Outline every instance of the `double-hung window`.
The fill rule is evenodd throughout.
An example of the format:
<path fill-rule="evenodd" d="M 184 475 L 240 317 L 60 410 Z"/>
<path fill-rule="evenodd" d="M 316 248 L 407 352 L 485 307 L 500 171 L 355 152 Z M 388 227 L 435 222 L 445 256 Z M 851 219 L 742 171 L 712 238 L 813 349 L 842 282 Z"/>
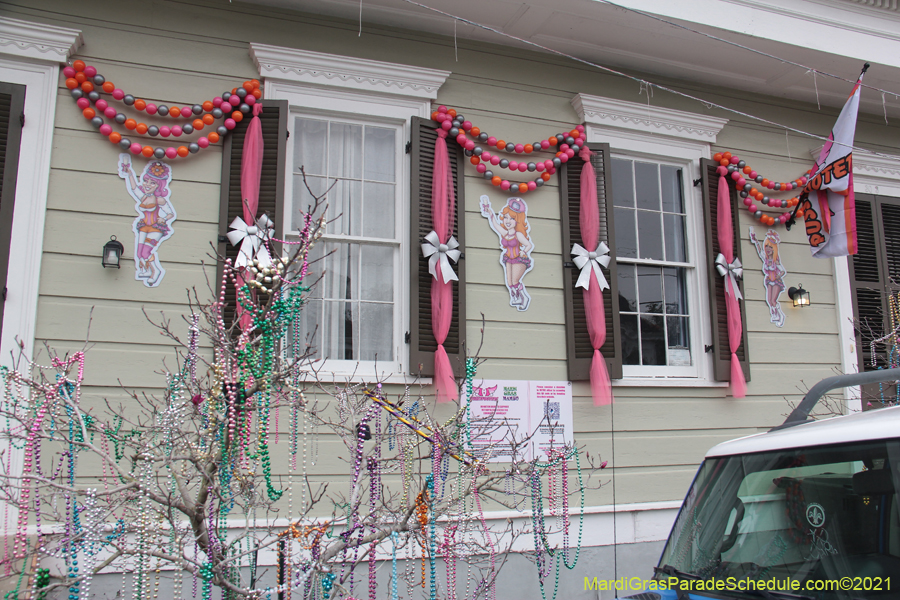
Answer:
<path fill-rule="evenodd" d="M 303 214 L 315 203 L 313 195 L 324 198 L 327 204 L 325 233 L 311 254 L 310 279 L 317 279 L 303 313 L 300 334 L 311 341 L 315 357 L 328 360 L 330 369 L 349 372 L 360 362 L 380 363 L 385 369 L 395 371 L 399 366 L 402 329 L 401 245 L 405 237 L 398 217 L 403 214 L 403 189 L 400 164 L 404 157 L 402 145 L 403 129 L 400 125 L 292 113 L 291 138 L 293 142 L 291 219 L 293 236 L 304 228 Z"/>
<path fill-rule="evenodd" d="M 669 375 L 677 373 L 692 375 L 692 340 L 690 298 L 696 275 L 686 233 L 685 179 L 683 166 L 614 156 L 612 160 L 612 200 L 614 205 L 619 314 L 622 337 L 623 366 L 666 367 Z"/>

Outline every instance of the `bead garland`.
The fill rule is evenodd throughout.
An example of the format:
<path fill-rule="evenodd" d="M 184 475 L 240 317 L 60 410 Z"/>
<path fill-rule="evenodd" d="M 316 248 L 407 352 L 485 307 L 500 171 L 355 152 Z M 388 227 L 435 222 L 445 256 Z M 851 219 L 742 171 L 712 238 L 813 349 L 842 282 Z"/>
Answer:
<path fill-rule="evenodd" d="M 718 163 L 717 174 L 730 177 L 741 198 L 743 204 L 751 215 L 764 225 L 771 226 L 778 224 L 786 224 L 790 222 L 792 215 L 791 211 L 779 213 L 776 217 L 766 213 L 759 207 L 761 205 L 773 208 L 792 209 L 798 205 L 799 198 L 782 199 L 770 198 L 762 189 L 774 191 L 790 191 L 803 188 L 807 184 L 810 171 L 790 182 L 776 182 L 763 177 L 738 156 L 729 152 L 715 154 L 712 159 Z M 803 210 L 796 210 L 796 218 L 803 218 Z"/>
<path fill-rule="evenodd" d="M 140 154 L 147 158 L 168 159 L 183 158 L 195 153 L 217 142 L 240 122 L 262 96 L 258 80 L 245 81 L 242 86 L 204 103 L 181 107 L 151 104 L 117 88 L 93 67 L 77 59 L 72 65 L 64 68 L 65 84 L 83 115 L 88 121 L 113 143 L 136 155 Z M 163 137 L 189 135 L 214 124 L 216 120 L 224 118 L 223 124 L 208 134 L 191 143 L 177 147 L 155 147 L 134 142 L 124 137 L 103 120 L 103 116 L 138 134 Z M 193 120 L 182 125 L 166 126 L 147 125 L 118 112 L 101 96 L 101 92 L 108 94 L 115 100 L 151 115 L 166 116 Z"/>
<path fill-rule="evenodd" d="M 556 171 L 559 166 L 575 156 L 585 143 L 584 126 L 578 125 L 568 133 L 560 133 L 529 145 L 510 142 L 491 136 L 467 120 L 455 110 L 442 105 L 430 115 L 463 149 L 465 154 L 483 177 L 502 190 L 523 194 L 543 186 Z M 480 144 L 485 144 L 502 152 L 529 155 L 536 151 L 553 152 L 554 147 L 558 148 L 554 158 L 541 161 L 511 161 L 485 151 Z M 541 174 L 532 181 L 520 183 L 512 182 L 495 174 L 488 166 L 498 167 L 522 173 L 537 172 Z"/>

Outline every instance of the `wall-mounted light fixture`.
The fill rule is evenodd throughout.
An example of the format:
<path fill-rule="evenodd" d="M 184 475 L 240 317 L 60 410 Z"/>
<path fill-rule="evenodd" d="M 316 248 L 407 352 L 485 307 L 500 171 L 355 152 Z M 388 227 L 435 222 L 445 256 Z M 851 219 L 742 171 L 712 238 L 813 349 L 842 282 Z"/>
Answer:
<path fill-rule="evenodd" d="M 124 252 L 124 247 L 122 243 L 118 242 L 115 235 L 113 235 L 103 248 L 102 259 L 102 264 L 104 268 L 120 268 L 120 259 Z"/>
<path fill-rule="evenodd" d="M 798 287 L 790 287 L 788 291 L 788 296 L 792 299 L 794 307 L 806 307 L 810 306 L 810 296 L 808 291 L 802 288 L 802 284 L 799 284 Z"/>

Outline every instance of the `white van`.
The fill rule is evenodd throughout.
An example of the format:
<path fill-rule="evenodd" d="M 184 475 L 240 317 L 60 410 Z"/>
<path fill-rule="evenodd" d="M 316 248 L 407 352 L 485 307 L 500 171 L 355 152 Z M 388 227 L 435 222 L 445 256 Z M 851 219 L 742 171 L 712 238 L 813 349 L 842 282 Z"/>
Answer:
<path fill-rule="evenodd" d="M 900 599 L 900 460 L 900 406 L 817 421 L 806 421 L 810 410 L 825 389 L 900 378 L 900 369 L 831 378 L 816 385 L 783 425 L 771 431 L 719 444 L 708 452 L 683 503 L 655 572 L 662 597 L 693 597 L 735 598 Z"/>

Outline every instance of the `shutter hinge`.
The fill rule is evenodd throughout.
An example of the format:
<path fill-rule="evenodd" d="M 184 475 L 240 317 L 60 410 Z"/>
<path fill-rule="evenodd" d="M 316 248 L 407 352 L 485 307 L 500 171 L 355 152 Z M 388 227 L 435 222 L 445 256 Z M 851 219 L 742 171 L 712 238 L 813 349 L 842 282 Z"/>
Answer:
<path fill-rule="evenodd" d="M 410 331 L 406 331 L 404 335 L 404 341 L 407 345 L 408 344 L 411 342 L 411 335 Z"/>
<path fill-rule="evenodd" d="M 290 131 L 288 130 L 286 130 L 286 139 L 289 139 L 290 135 Z"/>
<path fill-rule="evenodd" d="M 0 293 L 0 299 L 2 299 L 2 301 L 5 301 L 7 297 L 7 287 L 4 287 L 2 291 L 2 293 Z"/>
<path fill-rule="evenodd" d="M 224 243 L 228 241 L 228 240 L 227 236 L 223 235 L 219 235 L 218 238 L 218 243 Z"/>
<path fill-rule="evenodd" d="M 20 126 L 24 127 L 25 121 L 25 114 L 23 111 L 20 115 L 19 122 L 20 120 Z"/>
<path fill-rule="evenodd" d="M 697 178 L 699 179 L 693 180 L 693 185 L 694 187 L 698 187 L 701 183 L 702 182 L 702 178 Z"/>
<path fill-rule="evenodd" d="M 714 345 L 704 345 L 704 349 L 705 353 L 708 353 L 713 351 L 714 349 Z"/>
<path fill-rule="evenodd" d="M 406 142 L 405 151 L 406 154 L 410 154 L 411 152 L 411 141 Z"/>
<path fill-rule="evenodd" d="M 563 267 L 571 269 L 576 267 L 575 263 L 570 261 L 567 261 L 563 263 Z"/>

